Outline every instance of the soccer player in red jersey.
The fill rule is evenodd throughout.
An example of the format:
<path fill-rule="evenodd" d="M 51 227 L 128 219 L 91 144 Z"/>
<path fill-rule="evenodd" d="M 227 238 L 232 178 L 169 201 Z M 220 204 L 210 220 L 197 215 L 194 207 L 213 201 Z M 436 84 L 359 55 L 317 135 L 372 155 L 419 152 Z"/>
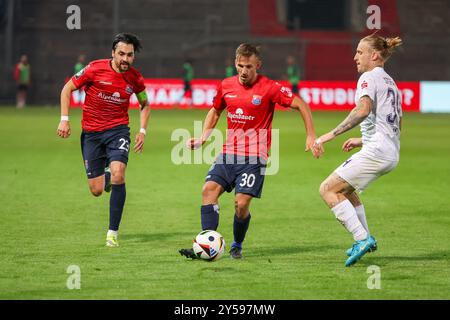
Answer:
<path fill-rule="evenodd" d="M 103 191 L 111 192 L 110 201 L 110 220 L 107 235 L 106 245 L 113 248 L 118 246 L 118 232 L 126 197 L 125 178 L 130 142 L 130 133 L 128 112 L 129 106 L 129 100 L 132 94 L 136 93 L 140 106 L 140 129 L 135 138 L 134 152 L 141 153 L 143 149 L 148 121 L 150 113 L 143 77 L 132 65 L 135 58 L 135 52 L 139 51 L 142 47 L 138 38 L 131 34 L 121 33 L 115 36 L 112 46 L 112 59 L 95 60 L 71 78 L 62 89 L 61 96 L 61 119 L 57 131 L 57 135 L 63 138 L 68 138 L 71 133 L 69 118 L 71 92 L 85 86 L 86 98 L 83 106 L 82 121 L 81 148 L 89 186 L 91 193 L 97 197 L 101 195 Z"/>
<path fill-rule="evenodd" d="M 305 125 L 307 138 L 305 151 L 312 150 L 314 158 L 320 157 L 320 151 L 311 149 L 316 136 L 312 117 L 309 106 L 299 97 L 292 94 L 291 90 L 268 78 L 257 73 L 262 64 L 259 48 L 251 44 L 242 44 L 237 48 L 235 63 L 238 75 L 223 80 L 213 101 L 213 106 L 207 114 L 201 138 L 194 138 L 188 141 L 188 146 L 193 150 L 204 144 L 225 109 L 227 113 L 228 128 L 227 139 L 223 147 L 223 151 L 218 157 L 208 173 L 202 192 L 201 220 L 202 230 L 216 230 L 219 222 L 219 209 L 218 200 L 224 191 L 231 192 L 235 187 L 235 211 L 233 228 L 234 238 L 230 252 L 232 258 L 238 259 L 242 257 L 242 246 L 249 224 L 251 216 L 249 209 L 251 200 L 255 197 L 260 199 L 264 178 L 265 170 L 271 143 L 271 128 L 275 105 L 292 108 L 300 112 Z M 192 249 L 180 249 L 180 254 L 190 258 L 196 258 Z"/>

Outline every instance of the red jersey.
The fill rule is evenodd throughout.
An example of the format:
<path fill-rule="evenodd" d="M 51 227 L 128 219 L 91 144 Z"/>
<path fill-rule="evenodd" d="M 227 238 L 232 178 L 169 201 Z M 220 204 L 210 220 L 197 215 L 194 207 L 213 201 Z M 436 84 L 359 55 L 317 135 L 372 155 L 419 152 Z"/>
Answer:
<path fill-rule="evenodd" d="M 227 140 L 223 146 L 223 153 L 247 156 L 258 156 L 267 159 L 271 144 L 271 129 L 275 105 L 278 104 L 284 107 L 289 107 L 293 101 L 294 97 L 291 90 L 264 76 L 258 75 L 256 81 L 250 86 L 245 86 L 240 83 L 238 76 L 227 78 L 223 80 L 213 101 L 213 107 L 219 110 L 226 109 L 228 126 L 227 135 Z"/>
<path fill-rule="evenodd" d="M 135 68 L 131 67 L 126 72 L 120 73 L 116 72 L 112 68 L 110 59 L 94 60 L 70 79 L 78 89 L 85 86 L 84 90 L 86 94 L 85 101 L 82 107 L 82 126 L 83 130 L 96 132 L 106 130 L 122 124 L 128 125 L 129 121 L 128 112 L 130 96 L 134 93 L 139 93 L 145 90 L 145 86 L 143 77 Z"/>

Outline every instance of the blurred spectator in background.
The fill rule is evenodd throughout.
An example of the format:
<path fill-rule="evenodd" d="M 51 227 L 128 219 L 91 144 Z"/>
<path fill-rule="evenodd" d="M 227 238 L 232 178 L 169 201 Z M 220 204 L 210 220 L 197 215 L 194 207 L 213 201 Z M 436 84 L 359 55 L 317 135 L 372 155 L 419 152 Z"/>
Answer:
<path fill-rule="evenodd" d="M 85 58 L 86 58 L 84 54 L 80 54 L 77 62 L 74 66 L 73 74 L 71 76 L 78 73 L 79 72 L 85 67 Z"/>
<path fill-rule="evenodd" d="M 287 75 L 287 78 L 291 86 L 292 92 L 297 95 L 299 94 L 298 89 L 298 84 L 300 80 L 300 69 L 296 63 L 294 57 L 289 55 L 286 59 L 287 67 L 286 71 Z"/>
<path fill-rule="evenodd" d="M 183 73 L 184 89 L 184 93 L 182 98 L 185 98 L 185 102 L 190 106 L 192 105 L 192 93 L 191 82 L 194 77 L 194 69 L 192 65 L 192 61 L 190 59 L 186 59 L 183 65 Z"/>
<path fill-rule="evenodd" d="M 16 64 L 14 73 L 14 77 L 17 85 L 16 106 L 20 109 L 25 107 L 26 101 L 27 93 L 30 83 L 30 77 L 31 73 L 30 69 L 30 65 L 28 62 L 27 54 L 26 56 L 25 54 L 21 56 L 20 61 Z"/>
<path fill-rule="evenodd" d="M 226 61 L 225 76 L 225 78 L 231 77 L 235 75 L 237 75 L 237 73 L 235 65 L 232 59 L 228 58 Z"/>

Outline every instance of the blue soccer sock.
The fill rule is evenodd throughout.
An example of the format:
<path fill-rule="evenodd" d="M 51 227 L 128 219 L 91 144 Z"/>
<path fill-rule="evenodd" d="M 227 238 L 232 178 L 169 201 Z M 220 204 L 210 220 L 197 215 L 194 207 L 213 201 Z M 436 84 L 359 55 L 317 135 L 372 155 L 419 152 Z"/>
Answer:
<path fill-rule="evenodd" d="M 237 217 L 235 213 L 234 217 L 233 230 L 234 237 L 234 241 L 231 246 L 234 247 L 242 248 L 242 243 L 244 240 L 246 233 L 248 229 L 251 217 L 250 212 L 248 216 L 246 219 L 242 219 L 242 220 Z"/>
<path fill-rule="evenodd" d="M 202 230 L 216 230 L 218 226 L 219 222 L 219 208 L 218 204 L 210 204 L 206 205 L 202 205 L 201 208 L 201 220 Z"/>
<path fill-rule="evenodd" d="M 120 223 L 122 217 L 123 209 L 126 197 L 126 192 L 125 183 L 123 184 L 113 184 L 110 199 L 110 217 L 109 230 L 118 231 Z"/>

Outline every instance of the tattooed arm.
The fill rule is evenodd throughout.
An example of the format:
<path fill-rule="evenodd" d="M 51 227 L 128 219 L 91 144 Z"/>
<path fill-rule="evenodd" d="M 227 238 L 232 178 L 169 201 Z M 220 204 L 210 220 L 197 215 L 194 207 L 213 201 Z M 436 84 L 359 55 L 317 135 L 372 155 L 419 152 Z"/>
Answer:
<path fill-rule="evenodd" d="M 357 106 L 354 108 L 352 110 L 345 120 L 334 129 L 331 133 L 333 134 L 333 138 L 353 128 L 359 124 L 367 117 L 371 110 L 373 104 L 371 99 L 367 96 L 363 96 L 358 102 Z"/>
<path fill-rule="evenodd" d="M 348 115 L 345 120 L 340 123 L 336 128 L 329 132 L 316 139 L 314 147 L 321 150 L 323 148 L 323 144 L 327 142 L 332 140 L 339 135 L 348 131 L 361 123 L 369 114 L 372 109 L 373 105 L 373 101 L 367 96 L 362 96 L 359 100 L 357 104 Z"/>

